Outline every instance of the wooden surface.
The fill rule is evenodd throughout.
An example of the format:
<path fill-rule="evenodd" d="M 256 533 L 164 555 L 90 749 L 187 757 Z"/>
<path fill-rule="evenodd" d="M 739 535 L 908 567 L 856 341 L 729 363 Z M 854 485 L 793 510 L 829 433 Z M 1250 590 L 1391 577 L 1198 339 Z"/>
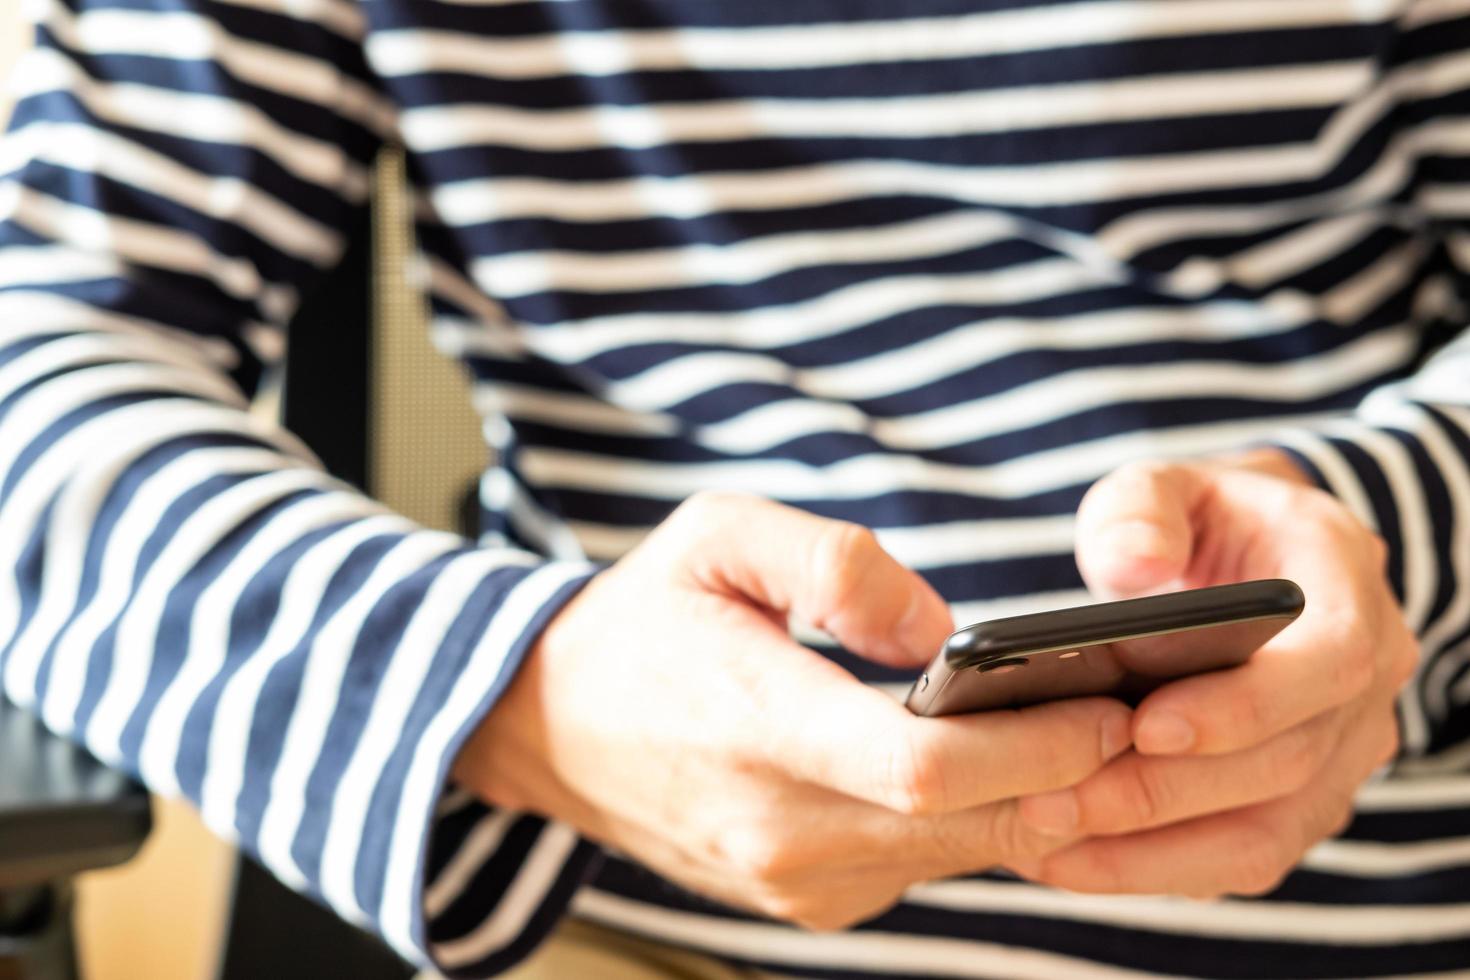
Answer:
<path fill-rule="evenodd" d="M 182 802 L 155 802 L 155 832 L 140 857 L 124 867 L 84 876 L 79 885 L 79 941 L 87 980 L 204 980 L 213 974 L 227 904 L 228 886 L 233 870 L 233 851 L 206 831 L 192 810 Z M 29 36 L 19 17 L 20 0 L 0 0 L 0 77 L 9 78 L 11 67 Z M 0 94 L 0 121 L 9 116 L 9 96 Z"/>

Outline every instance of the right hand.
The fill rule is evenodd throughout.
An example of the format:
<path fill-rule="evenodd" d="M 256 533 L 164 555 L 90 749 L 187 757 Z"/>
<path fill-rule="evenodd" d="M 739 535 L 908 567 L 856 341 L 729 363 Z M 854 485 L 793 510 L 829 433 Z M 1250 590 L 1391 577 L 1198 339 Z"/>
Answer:
<path fill-rule="evenodd" d="M 788 613 L 831 634 L 852 652 L 893 667 L 922 667 L 954 628 L 944 602 L 924 581 L 885 553 L 868 530 L 744 495 L 701 494 L 688 501 L 634 550 L 594 580 L 551 622 L 508 691 L 457 758 L 454 777 L 491 804 L 553 816 L 698 893 L 809 928 L 838 929 L 878 914 L 915 882 L 1032 859 L 1070 842 L 1031 831 L 1018 817 L 1014 798 L 1075 785 L 1129 746 L 1130 709 L 1115 700 L 1095 698 L 965 716 L 924 720 L 788 636 Z"/>

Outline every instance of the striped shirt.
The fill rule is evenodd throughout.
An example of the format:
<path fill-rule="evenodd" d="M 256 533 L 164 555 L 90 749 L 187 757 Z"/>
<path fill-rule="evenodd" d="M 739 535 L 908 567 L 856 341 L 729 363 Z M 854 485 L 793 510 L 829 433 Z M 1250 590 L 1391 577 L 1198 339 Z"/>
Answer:
<path fill-rule="evenodd" d="M 0 664 L 5 694 L 161 793 L 183 795 L 280 878 L 454 976 L 486 976 L 523 958 L 567 912 L 780 973 L 813 977 L 1470 976 L 1470 339 L 1458 337 L 1470 281 L 1470 0 L 91 0 L 33 0 L 39 42 L 14 75 L 19 103 L 0 149 Z M 1071 896 L 995 875 L 923 884 L 890 912 L 843 934 L 813 935 L 703 901 L 536 815 L 491 810 L 445 782 L 457 747 L 502 692 L 536 633 L 602 560 L 617 558 L 692 491 L 741 488 L 863 525 L 946 596 L 960 622 L 1085 599 L 1072 559 L 1072 515 L 1087 484 L 1128 459 L 1207 453 L 1263 443 L 1283 446 L 1390 543 L 1389 575 L 1426 655 L 1400 706 L 1406 748 L 1392 775 L 1363 789 L 1354 823 L 1261 900 Z M 418 527 L 328 477 L 291 436 L 251 419 L 246 402 L 311 277 L 334 262 L 365 199 L 372 154 L 387 139 L 407 146 L 435 341 L 467 366 L 496 463 L 483 479 L 480 542 Z M 830 654 L 875 684 L 904 679 L 835 650 Z"/>

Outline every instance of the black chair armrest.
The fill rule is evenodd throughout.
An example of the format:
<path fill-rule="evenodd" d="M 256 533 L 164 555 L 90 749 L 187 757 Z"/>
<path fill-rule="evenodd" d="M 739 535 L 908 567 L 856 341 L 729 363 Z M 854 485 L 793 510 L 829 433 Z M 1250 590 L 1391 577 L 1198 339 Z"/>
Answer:
<path fill-rule="evenodd" d="M 151 829 L 151 809 L 146 791 L 125 777 L 104 767 L 84 750 L 48 732 L 32 716 L 0 698 L 0 890 L 27 888 L 68 878 L 78 873 L 122 863 L 137 853 Z"/>

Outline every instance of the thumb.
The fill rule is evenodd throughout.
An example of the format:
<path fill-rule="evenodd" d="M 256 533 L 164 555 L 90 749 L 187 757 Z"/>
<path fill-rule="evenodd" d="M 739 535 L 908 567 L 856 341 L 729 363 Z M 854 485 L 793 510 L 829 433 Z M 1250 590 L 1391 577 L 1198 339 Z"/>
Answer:
<path fill-rule="evenodd" d="M 730 494 L 713 494 L 694 497 L 680 509 L 704 529 L 686 555 L 690 570 L 701 583 L 737 592 L 765 608 L 789 614 L 834 636 L 846 649 L 865 658 L 894 667 L 917 667 L 928 663 L 954 628 L 947 605 L 926 581 L 885 552 L 871 531 L 857 524 L 828 519 L 759 498 Z"/>
<path fill-rule="evenodd" d="M 1150 594 L 1178 587 L 1196 552 L 1196 539 L 1192 517 L 1207 490 L 1208 478 L 1200 469 L 1186 464 L 1138 463 L 1125 465 L 1092 485 L 1079 506 L 1076 537 L 1077 564 L 1089 589 L 1106 598 L 1119 598 Z"/>

